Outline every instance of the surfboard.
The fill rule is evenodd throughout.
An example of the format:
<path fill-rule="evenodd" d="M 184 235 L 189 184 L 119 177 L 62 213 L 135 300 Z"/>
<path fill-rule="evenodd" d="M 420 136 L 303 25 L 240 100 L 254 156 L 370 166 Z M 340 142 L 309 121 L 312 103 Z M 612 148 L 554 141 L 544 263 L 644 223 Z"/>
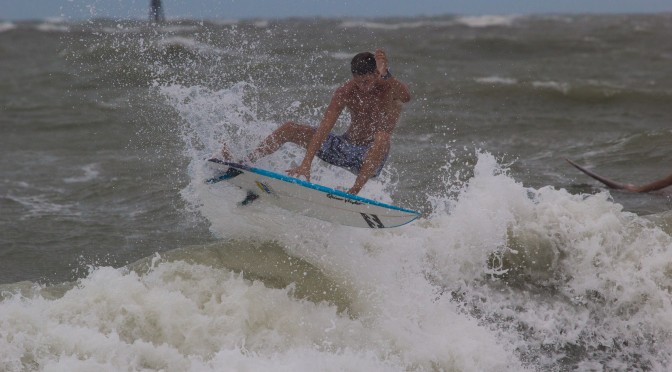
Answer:
<path fill-rule="evenodd" d="M 572 165 L 587 175 L 597 180 L 610 188 L 642 193 L 649 192 L 656 192 L 669 187 L 672 186 L 672 174 L 671 174 L 664 178 L 642 185 L 637 185 L 617 182 L 609 179 L 586 169 L 580 166 L 569 159 L 565 159 Z M 667 193 L 667 190 L 663 190 L 662 193 Z"/>
<path fill-rule="evenodd" d="M 565 160 L 579 170 L 585 174 L 611 188 L 616 189 L 627 189 L 626 185 L 609 179 L 593 172 L 586 169 L 567 158 Z"/>
<path fill-rule="evenodd" d="M 207 184 L 215 184 L 224 181 L 232 184 L 247 192 L 247 197 L 239 204 L 247 205 L 260 199 L 287 210 L 296 213 L 341 225 L 376 229 L 398 227 L 409 223 L 422 216 L 419 212 L 388 204 L 292 177 L 266 170 L 232 162 L 223 161 L 218 159 L 209 159 L 216 169 L 216 175 L 206 180 Z"/>

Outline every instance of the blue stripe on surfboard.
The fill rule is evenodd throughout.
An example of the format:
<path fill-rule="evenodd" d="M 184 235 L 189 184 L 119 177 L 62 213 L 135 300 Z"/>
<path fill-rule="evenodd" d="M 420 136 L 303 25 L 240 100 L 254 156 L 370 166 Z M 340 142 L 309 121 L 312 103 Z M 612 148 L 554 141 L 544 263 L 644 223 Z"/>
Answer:
<path fill-rule="evenodd" d="M 286 182 L 297 184 L 308 188 L 335 195 L 377 206 L 413 214 L 420 216 L 419 212 L 395 206 L 358 196 L 317 184 L 292 177 L 280 174 L 270 171 L 232 162 L 222 161 L 218 159 L 211 159 L 211 161 L 243 170 L 246 170 L 260 175 L 276 179 Z"/>

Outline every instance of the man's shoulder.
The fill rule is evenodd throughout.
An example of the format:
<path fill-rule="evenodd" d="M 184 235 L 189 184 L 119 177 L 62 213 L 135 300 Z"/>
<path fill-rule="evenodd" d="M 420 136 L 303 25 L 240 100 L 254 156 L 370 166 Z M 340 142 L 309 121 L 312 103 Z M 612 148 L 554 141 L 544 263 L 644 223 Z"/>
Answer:
<path fill-rule="evenodd" d="M 354 80 L 350 79 L 342 84 L 336 89 L 339 91 L 348 92 L 352 91 L 352 87 L 353 88 L 355 83 Z"/>
<path fill-rule="evenodd" d="M 334 96 L 336 96 L 344 98 L 349 97 L 353 92 L 354 85 L 354 81 L 350 80 L 341 85 L 337 88 L 334 94 Z"/>
<path fill-rule="evenodd" d="M 352 90 L 350 85 L 346 82 L 337 88 L 333 94 L 331 100 L 332 104 L 336 103 L 340 106 L 347 106 L 347 102 L 348 102 L 352 94 Z"/>

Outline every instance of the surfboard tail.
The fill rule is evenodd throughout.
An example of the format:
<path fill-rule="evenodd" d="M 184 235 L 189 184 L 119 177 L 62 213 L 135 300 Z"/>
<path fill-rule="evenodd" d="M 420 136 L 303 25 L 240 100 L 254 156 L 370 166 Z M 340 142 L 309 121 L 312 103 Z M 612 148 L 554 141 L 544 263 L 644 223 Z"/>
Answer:
<path fill-rule="evenodd" d="M 206 183 L 211 184 L 217 183 L 223 181 L 228 180 L 242 174 L 242 172 L 234 168 L 229 168 L 225 173 L 220 175 L 206 180 Z"/>

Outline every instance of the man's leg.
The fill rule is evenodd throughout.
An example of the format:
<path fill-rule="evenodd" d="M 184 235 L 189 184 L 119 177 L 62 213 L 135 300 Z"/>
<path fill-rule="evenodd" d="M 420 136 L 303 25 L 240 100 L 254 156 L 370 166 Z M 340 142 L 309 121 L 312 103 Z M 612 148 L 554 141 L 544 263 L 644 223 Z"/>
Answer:
<path fill-rule="evenodd" d="M 365 155 L 362 166 L 357 176 L 354 184 L 348 193 L 353 194 L 357 194 L 371 177 L 375 175 L 376 172 L 385 158 L 390 148 L 391 138 L 390 134 L 382 132 L 379 132 L 374 135 L 374 141 L 373 143 Z"/>
<path fill-rule="evenodd" d="M 315 129 L 309 126 L 299 124 L 292 122 L 285 122 L 262 142 L 248 157 L 249 161 L 253 163 L 262 158 L 277 151 L 282 145 L 288 142 L 294 143 L 305 148 L 307 147 L 314 133 Z"/>
<path fill-rule="evenodd" d="M 291 142 L 306 148 L 315 130 L 309 126 L 293 123 L 295 122 L 286 122 L 277 129 L 262 142 L 246 159 L 253 163 L 259 159 L 276 151 L 284 144 L 288 142 Z M 223 143 L 220 152 L 223 159 L 229 161 L 234 161 L 233 156 L 226 143 Z"/>
<path fill-rule="evenodd" d="M 230 150 L 229 149 L 227 144 L 223 142 L 222 144 L 222 148 L 220 151 L 220 153 L 223 159 L 229 161 L 233 160 L 233 156 Z"/>

